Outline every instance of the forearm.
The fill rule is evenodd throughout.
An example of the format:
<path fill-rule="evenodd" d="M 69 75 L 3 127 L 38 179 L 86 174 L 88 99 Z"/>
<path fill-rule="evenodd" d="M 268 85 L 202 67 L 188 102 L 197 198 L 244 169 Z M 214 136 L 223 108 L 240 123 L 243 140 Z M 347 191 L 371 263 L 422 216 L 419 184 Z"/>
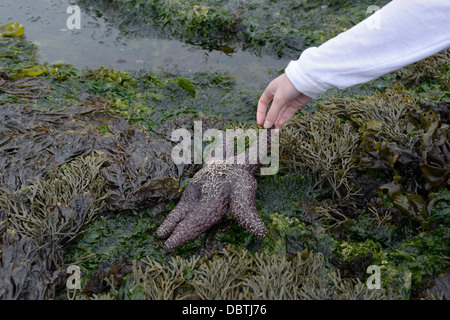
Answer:
<path fill-rule="evenodd" d="M 354 27 L 318 47 L 309 48 L 302 53 L 298 61 L 291 61 L 286 70 L 286 74 L 297 90 L 312 98 L 332 88 L 342 89 L 371 80 L 410 64 L 450 47 L 450 1 L 442 0 L 395 0 L 390 3 Z"/>

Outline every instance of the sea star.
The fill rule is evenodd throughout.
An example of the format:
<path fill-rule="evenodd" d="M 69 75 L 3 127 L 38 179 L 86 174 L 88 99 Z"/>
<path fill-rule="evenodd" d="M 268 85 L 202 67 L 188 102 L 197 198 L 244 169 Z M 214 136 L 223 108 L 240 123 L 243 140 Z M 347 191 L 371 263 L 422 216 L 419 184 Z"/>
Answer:
<path fill-rule="evenodd" d="M 220 221 L 224 214 L 229 210 L 233 218 L 250 233 L 259 238 L 263 238 L 268 233 L 256 207 L 255 199 L 257 190 L 257 181 L 253 175 L 261 164 L 258 156 L 257 164 L 249 164 L 248 159 L 248 149 L 246 149 L 246 164 L 238 164 L 235 156 L 232 164 L 212 162 L 206 165 L 196 173 L 183 193 L 179 202 L 166 218 L 158 229 L 157 234 L 162 238 L 168 238 L 164 245 L 170 250 L 176 248 L 193 239 Z M 267 136 L 269 142 L 271 134 L 269 130 Z"/>

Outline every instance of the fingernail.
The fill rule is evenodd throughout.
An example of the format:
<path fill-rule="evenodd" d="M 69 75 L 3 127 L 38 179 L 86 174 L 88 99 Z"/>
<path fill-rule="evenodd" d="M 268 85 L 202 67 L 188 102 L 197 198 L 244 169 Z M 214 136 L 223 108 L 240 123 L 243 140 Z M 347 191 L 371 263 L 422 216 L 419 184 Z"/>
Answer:
<path fill-rule="evenodd" d="M 264 126 L 265 128 L 269 128 L 273 125 L 268 121 L 267 120 L 264 122 Z"/>

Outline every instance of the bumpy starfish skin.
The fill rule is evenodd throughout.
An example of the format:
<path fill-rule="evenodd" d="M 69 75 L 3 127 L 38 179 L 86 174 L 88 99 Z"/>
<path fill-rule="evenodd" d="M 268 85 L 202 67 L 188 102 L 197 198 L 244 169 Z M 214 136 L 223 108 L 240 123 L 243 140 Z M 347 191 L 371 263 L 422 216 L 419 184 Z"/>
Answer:
<path fill-rule="evenodd" d="M 262 238 L 267 232 L 263 222 L 256 208 L 255 201 L 257 186 L 256 180 L 253 176 L 253 170 L 245 170 L 245 166 L 232 165 L 220 163 L 214 163 L 205 166 L 194 175 L 176 207 L 172 210 L 156 232 L 162 239 L 170 236 L 165 243 L 167 249 L 173 249 L 182 245 L 188 241 L 192 240 L 218 222 L 229 209 L 233 218 L 254 236 Z"/>

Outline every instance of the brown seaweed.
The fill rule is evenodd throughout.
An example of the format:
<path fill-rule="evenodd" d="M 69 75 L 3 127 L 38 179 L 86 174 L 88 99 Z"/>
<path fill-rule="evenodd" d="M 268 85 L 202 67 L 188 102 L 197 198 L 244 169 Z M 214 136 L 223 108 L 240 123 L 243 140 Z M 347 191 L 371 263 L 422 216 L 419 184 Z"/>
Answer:
<path fill-rule="evenodd" d="M 126 261 L 118 261 L 113 264 L 107 261 L 103 261 L 105 262 L 100 263 L 98 269 L 94 272 L 92 274 L 82 290 L 83 294 L 91 295 L 100 293 L 108 290 L 112 287 L 116 288 L 120 286 L 123 280 L 124 276 L 131 271 L 126 265 Z"/>
<path fill-rule="evenodd" d="M 231 247 L 227 247 L 224 251 L 216 254 L 210 259 L 200 259 L 197 255 L 185 260 L 175 256 L 168 265 L 162 265 L 149 259 L 141 261 L 134 261 L 133 268 L 134 283 L 128 289 L 131 293 L 142 289 L 144 293 L 141 299 L 194 299 L 217 300 L 275 300 L 279 299 L 288 300 L 320 300 L 359 299 L 364 300 L 387 299 L 397 299 L 395 295 L 383 289 L 375 290 L 368 289 L 366 285 L 359 280 L 343 279 L 338 272 L 325 271 L 323 254 L 311 252 L 297 252 L 291 255 L 285 254 L 279 254 L 269 255 L 263 252 L 257 252 L 253 254 L 245 250 Z M 189 270 L 192 276 L 188 279 L 184 276 L 184 272 Z M 185 290 L 176 290 L 181 287 Z"/>
<path fill-rule="evenodd" d="M 0 190 L 0 203 L 8 214 L 9 227 L 22 237 L 27 237 L 35 241 L 37 247 L 47 250 L 55 266 L 60 266 L 62 261 L 61 255 L 63 247 L 79 235 L 84 225 L 96 218 L 98 213 L 105 204 L 105 200 L 108 196 L 104 181 L 99 175 L 99 170 L 104 161 L 102 157 L 92 155 L 78 158 L 63 170 L 53 170 L 48 173 L 48 178 L 42 176 L 16 191 Z"/>
<path fill-rule="evenodd" d="M 0 281 L 1 285 L 0 296 L 0 300 L 10 300 L 25 299 L 30 300 L 54 298 L 56 286 L 61 283 L 58 281 L 60 272 L 54 269 L 52 263 L 48 257 L 50 256 L 49 252 L 44 249 L 39 249 L 34 240 L 28 237 L 20 237 L 15 231 L 5 229 L 0 234 Z M 5 220 L 0 220 L 3 226 L 6 226 Z"/>
<path fill-rule="evenodd" d="M 280 160 L 293 174 L 308 175 L 312 175 L 315 182 L 315 186 L 320 188 L 326 186 L 330 186 L 334 192 L 334 195 L 339 198 L 343 198 L 348 194 L 353 192 L 353 187 L 349 181 L 352 176 L 352 170 L 356 168 L 356 153 L 360 137 L 350 124 L 346 123 L 342 124 L 340 119 L 324 111 L 300 116 L 294 116 L 280 135 Z"/>
<path fill-rule="evenodd" d="M 50 88 L 51 88 L 45 81 L 40 78 L 36 77 L 31 77 L 20 78 L 16 80 L 5 80 L 0 77 L 0 92 L 6 93 L 12 95 L 22 98 L 29 99 L 34 99 L 47 96 Z"/>
<path fill-rule="evenodd" d="M 179 197 L 180 181 L 194 173 L 192 165 L 175 165 L 170 158 L 173 143 L 164 137 L 165 131 L 160 135 L 131 124 L 119 117 L 106 107 L 107 101 L 89 94 L 81 97 L 81 105 L 60 110 L 42 110 L 19 104 L 2 104 L 0 110 L 0 210 L 2 239 L 0 257 L 3 266 L 2 279 L 5 286 L 0 293 L 1 299 L 51 299 L 55 293 L 55 281 L 63 279 L 58 274 L 62 267 L 62 254 L 65 247 L 81 234 L 83 227 L 101 212 L 113 212 L 126 209 L 137 210 Z M 108 127 L 107 132 L 98 128 Z M 167 128 L 172 128 L 172 124 L 167 124 Z"/>
<path fill-rule="evenodd" d="M 91 105 L 69 108 L 58 111 L 44 111 L 21 105 L 13 105 L 5 104 L 0 110 L 0 165 L 1 172 L 0 179 L 4 189 L 15 190 L 30 183 L 30 178 L 36 179 L 47 174 L 50 169 L 67 165 L 77 157 L 90 154 L 94 151 L 107 159 L 101 167 L 100 173 L 107 182 L 111 193 L 108 203 L 108 210 L 133 209 L 149 206 L 161 201 L 177 197 L 180 179 L 183 175 L 184 165 L 174 165 L 170 158 L 172 143 L 131 124 L 104 108 Z M 98 129 L 107 124 L 112 134 L 101 134 Z"/>

